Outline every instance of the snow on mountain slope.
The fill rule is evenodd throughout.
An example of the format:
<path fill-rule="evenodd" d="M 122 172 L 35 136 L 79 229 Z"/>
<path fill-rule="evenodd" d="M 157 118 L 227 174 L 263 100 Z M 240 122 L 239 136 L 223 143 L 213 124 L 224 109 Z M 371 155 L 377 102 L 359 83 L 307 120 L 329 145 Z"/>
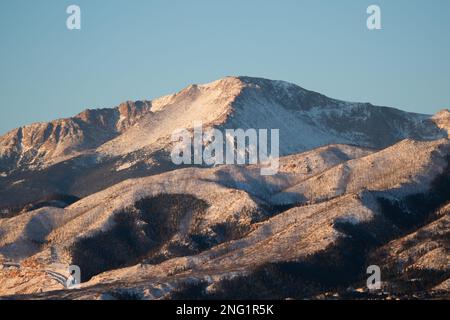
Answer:
<path fill-rule="evenodd" d="M 363 157 L 377 151 L 378 150 L 339 144 L 337 145 L 329 145 L 317 148 L 309 151 L 280 158 L 279 173 L 289 173 L 299 175 L 303 174 L 306 176 L 312 176 L 326 169 L 346 161 Z"/>
<path fill-rule="evenodd" d="M 189 193 L 209 202 L 211 206 L 206 213 L 206 224 L 237 218 L 243 221 L 252 218 L 244 216 L 241 212 L 244 208 L 253 209 L 258 205 L 244 192 L 223 187 L 213 182 L 204 181 L 212 173 L 205 170 L 195 169 L 185 169 L 147 178 L 129 180 L 101 192 L 85 198 L 65 209 L 58 209 L 60 217 L 58 224 L 54 223 L 50 224 L 41 222 L 43 216 L 47 217 L 53 214 L 54 209 L 44 208 L 9 219 L 0 220 L 0 242 L 3 246 L 0 250 L 3 255 L 9 257 L 7 244 L 15 243 L 18 239 L 28 241 L 30 248 L 34 248 L 35 234 L 41 234 L 47 232 L 45 238 L 53 243 L 68 246 L 79 238 L 100 230 L 106 230 L 111 226 L 113 215 L 133 205 L 140 199 L 161 194 L 168 194 Z M 14 252 L 18 255 L 18 249 Z"/>
<path fill-rule="evenodd" d="M 240 274 L 254 266 L 265 262 L 285 261 L 306 256 L 322 250 L 339 239 L 340 233 L 332 227 L 335 221 L 346 220 L 363 222 L 372 220 L 375 213 L 373 209 L 364 205 L 358 197 L 347 196 L 326 203 L 291 209 L 264 222 L 252 225 L 251 230 L 244 238 L 222 244 L 195 256 L 189 256 L 171 259 L 156 265 L 146 264 L 107 272 L 94 278 L 82 286 L 87 287 L 98 284 L 107 285 L 119 281 L 139 291 L 139 283 L 145 280 L 145 291 L 151 293 L 154 289 L 160 294 L 147 294 L 147 298 L 158 298 L 185 283 L 194 279 L 220 279 L 231 276 L 233 273 Z M 53 247 L 57 247 L 58 252 L 64 250 L 59 246 L 68 247 L 81 236 L 72 231 L 74 224 L 67 224 L 62 231 L 57 229 L 47 239 Z M 49 261 L 50 250 L 43 249 L 40 253 L 25 260 L 25 264 L 35 263 L 40 266 L 42 260 Z M 219 195 L 228 203 L 238 201 L 236 196 L 227 200 L 228 196 L 222 190 Z M 77 221 L 77 232 L 83 232 L 83 222 Z M 41 284 L 34 284 L 35 279 L 29 279 L 33 284 L 35 293 Z M 68 259 L 59 261 L 69 263 L 71 258 L 66 253 L 62 255 Z M 156 290 L 161 284 L 170 291 Z M 29 293 L 18 288 L 16 293 Z M 206 215 L 205 219 L 216 219 Z M 22 283 L 25 277 L 21 277 Z"/>
<path fill-rule="evenodd" d="M 209 181 L 213 181 L 217 183 L 231 188 L 243 190 L 260 199 L 271 202 L 270 198 L 273 194 L 285 189 L 286 186 L 291 186 L 305 180 L 351 159 L 356 159 L 371 154 L 375 150 L 345 145 L 330 145 L 306 152 L 280 158 L 279 163 L 279 174 L 272 176 L 261 176 L 261 165 L 239 166 L 222 166 L 218 169 L 211 172 L 207 179 Z"/>
<path fill-rule="evenodd" d="M 97 151 L 102 154 L 115 155 L 124 154 L 157 144 L 159 140 L 163 140 L 163 145 L 169 143 L 172 133 L 178 129 L 192 128 L 195 122 L 201 122 L 206 125 L 217 125 L 225 121 L 228 115 L 232 110 L 232 103 L 239 94 L 242 88 L 242 84 L 237 78 L 227 78 L 205 85 L 193 85 L 172 96 L 163 97 L 152 102 L 152 109 L 153 113 L 146 116 L 134 127 L 126 133 L 100 147 Z"/>
<path fill-rule="evenodd" d="M 450 293 L 450 207 L 448 204 L 440 208 L 435 213 L 435 218 L 417 230 L 407 234 L 384 245 L 373 252 L 370 257 L 370 261 L 376 261 L 382 267 L 382 271 L 385 276 L 385 281 L 391 282 L 393 286 L 404 290 L 409 287 L 424 287 L 432 292 L 439 293 L 448 298 Z"/>
<path fill-rule="evenodd" d="M 205 127 L 230 128 L 280 129 L 280 139 L 281 155 L 295 154 L 329 144 L 343 143 L 372 148 L 384 148 L 406 137 L 419 140 L 446 137 L 445 112 L 434 117 L 403 112 L 395 109 L 376 107 L 371 105 L 338 101 L 285 82 L 245 77 L 229 77 L 206 85 L 192 85 L 178 93 L 148 102 L 129 102 L 114 109 L 89 110 L 71 119 L 59 120 L 46 124 L 36 124 L 17 129 L 0 138 L 0 186 L 4 191 L 0 196 L 0 208 L 21 206 L 52 194 L 72 194 L 82 198 L 126 179 L 156 174 L 176 168 L 168 155 L 172 151 L 171 135 L 176 129 L 192 127 L 195 121 L 202 121 Z"/>
<path fill-rule="evenodd" d="M 128 181 L 86 198 L 65 209 L 53 208 L 43 208 L 8 219 L 0 219 L 0 255 L 9 260 L 22 261 L 22 264 L 36 266 L 31 269 L 19 269 L 0 271 L 5 277 L 0 276 L 1 294 L 29 294 L 60 289 L 42 270 L 47 269 L 53 270 L 55 263 L 71 263 L 70 247 L 80 239 L 111 228 L 115 215 L 125 208 L 132 206 L 138 199 L 160 193 L 191 193 L 207 201 L 211 205 L 201 218 L 202 224 L 195 226 L 206 234 L 210 233 L 212 227 L 231 222 L 238 226 L 250 226 L 251 221 L 260 219 L 263 213 L 258 207 L 269 194 L 280 190 L 349 159 L 370 154 L 372 150 L 342 145 L 324 147 L 298 155 L 293 155 L 280 159 L 280 175 L 275 177 L 265 177 L 266 181 L 259 181 L 259 167 L 255 166 L 246 168 L 229 166 L 211 169 L 185 169 L 148 178 Z M 189 233 L 189 220 L 185 220 L 180 228 L 185 233 Z M 183 240 L 179 233 L 174 241 Z"/>
<path fill-rule="evenodd" d="M 216 127 L 224 129 L 280 129 L 280 154 L 285 155 L 296 153 L 329 144 L 343 143 L 376 148 L 384 148 L 405 138 L 420 139 L 434 139 L 447 136 L 446 130 L 439 129 L 429 116 L 404 112 L 399 110 L 360 103 L 352 103 L 335 100 L 286 82 L 246 77 L 230 77 L 208 84 L 190 86 L 176 95 L 164 97 L 153 102 L 152 114 L 148 115 L 136 126 L 122 135 L 100 147 L 97 152 L 112 155 L 125 154 L 146 147 L 155 147 L 154 143 L 160 148 L 170 144 L 170 135 L 177 129 L 192 128 L 195 121 L 200 121 L 207 127 Z"/>
<path fill-rule="evenodd" d="M 190 86 L 176 94 L 163 97 L 150 102 L 127 103 L 115 109 L 107 109 L 86 112 L 70 119 L 60 120 L 45 124 L 36 124 L 14 130 L 0 138 L 0 172 L 6 173 L 19 165 L 48 165 L 96 148 L 98 157 L 124 155 L 143 149 L 157 150 L 170 148 L 170 136 L 176 130 L 182 128 L 192 128 L 195 122 L 201 121 L 206 127 L 254 129 L 280 129 L 280 143 L 282 155 L 292 154 L 329 144 L 343 143 L 376 148 L 383 148 L 406 138 L 422 140 L 439 138 L 448 136 L 447 127 L 438 127 L 440 122 L 426 115 L 409 113 L 390 108 L 378 107 L 365 103 L 352 103 L 335 100 L 286 82 L 246 77 L 229 77 L 209 84 Z"/>
<path fill-rule="evenodd" d="M 377 254 L 383 256 L 386 265 L 398 269 L 424 269 L 433 270 L 450 271 L 449 239 L 450 231 L 450 212 L 448 207 L 443 211 L 443 216 L 414 232 L 404 237 L 395 240 L 387 244 L 378 250 Z"/>
<path fill-rule="evenodd" d="M 24 259 L 36 253 L 40 248 L 39 244 L 45 242 L 48 235 L 51 231 L 61 226 L 66 222 L 70 220 L 71 216 L 65 213 L 63 209 L 55 208 L 43 208 L 14 217 L 10 219 L 0 219 L 0 230 L 2 230 L 0 237 L 0 250 L 3 256 L 16 260 Z"/>
<path fill-rule="evenodd" d="M 413 219 L 395 206 L 388 212 L 380 198 L 406 202 L 409 195 L 429 192 L 440 193 L 430 199 L 448 202 L 445 192 L 434 189 L 437 178 L 448 173 L 450 149 L 448 138 L 450 112 L 445 110 L 432 117 L 367 104 L 338 101 L 285 82 L 245 77 L 230 77 L 208 84 L 190 86 L 178 93 L 147 102 L 126 103 L 115 109 L 89 110 L 73 118 L 23 127 L 0 137 L 0 204 L 22 204 L 18 199 L 37 200 L 50 193 L 72 195 L 82 199 L 64 208 L 47 207 L 27 212 L 21 210 L 9 212 L 0 221 L 0 294 L 36 293 L 48 286 L 58 288 L 42 271 L 63 264 L 80 264 L 89 280 L 80 291 L 53 293 L 78 298 L 101 298 L 111 290 L 125 289 L 135 291 L 145 298 L 161 298 L 188 283 L 200 281 L 216 284 L 224 279 L 248 273 L 261 264 L 304 259 L 334 248 L 344 239 L 356 247 L 367 238 L 380 243 L 409 225 L 403 220 Z M 261 165 L 175 168 L 167 155 L 171 148 L 170 136 L 176 129 L 189 128 L 199 120 L 207 127 L 222 129 L 280 129 L 280 170 L 275 176 L 260 176 Z M 412 231 L 410 238 L 392 242 L 384 248 L 384 253 L 401 252 L 406 257 L 417 257 L 414 266 L 444 266 L 445 242 L 434 241 L 436 235 L 446 231 L 440 219 L 437 226 L 432 221 L 424 231 L 435 230 L 432 238 L 408 248 L 406 240 L 423 239 Z M 20 263 L 18 270 L 13 270 L 1 261 Z M 430 254 L 418 254 L 424 247 Z"/>
<path fill-rule="evenodd" d="M 112 283 L 119 280 L 136 285 L 143 279 L 155 279 L 146 284 L 146 290 L 152 292 L 153 286 L 163 283 L 169 290 L 173 290 L 182 283 L 196 279 L 216 279 L 213 281 L 235 274 L 243 273 L 255 266 L 267 262 L 286 261 L 293 260 L 313 254 L 335 243 L 342 234 L 333 227 L 336 222 L 346 219 L 361 223 L 371 221 L 377 213 L 372 208 L 365 205 L 362 200 L 355 196 L 349 195 L 326 203 L 302 207 L 294 208 L 263 222 L 253 225 L 251 232 L 241 239 L 224 243 L 198 255 L 171 259 L 160 264 L 154 265 L 141 264 L 133 267 L 107 272 L 96 277 L 83 286 L 87 287 L 101 283 L 105 284 Z M 168 292 L 159 291 L 159 295 L 148 297 L 153 299 L 159 298 Z M 372 203 L 372 199 L 366 199 L 369 203 Z"/>
<path fill-rule="evenodd" d="M 13 130 L 0 138 L 0 171 L 8 172 L 18 167 L 44 164 L 48 165 L 74 156 L 82 152 L 96 147 L 125 131 L 136 122 L 142 116 L 150 112 L 150 102 L 146 101 L 125 102 L 114 109 L 87 110 L 72 118 L 56 120 L 48 123 L 36 123 Z"/>
<path fill-rule="evenodd" d="M 256 265 L 271 262 L 299 259 L 321 251 L 336 243 L 344 235 L 338 225 L 345 224 L 357 225 L 371 223 L 382 214 L 376 199 L 376 195 L 404 197 L 410 193 L 427 191 L 430 183 L 447 165 L 450 147 L 447 139 L 430 142 L 403 141 L 389 148 L 376 152 L 355 147 L 336 145 L 281 159 L 281 171 L 278 175 L 262 178 L 256 174 L 257 166 L 238 167 L 226 166 L 208 169 L 196 168 L 181 169 L 150 177 L 128 180 L 85 198 L 64 209 L 44 208 L 9 219 L 0 219 L 0 253 L 7 259 L 19 259 L 27 263 L 52 261 L 52 252 L 58 252 L 58 263 L 77 263 L 73 248 L 84 239 L 98 239 L 97 245 L 102 245 L 102 240 L 116 225 L 121 212 L 134 217 L 139 201 L 163 194 L 171 197 L 178 194 L 189 194 L 208 203 L 206 210 L 184 215 L 176 223 L 176 232 L 151 255 L 167 257 L 158 263 L 142 263 L 130 268 L 112 268 L 94 278 L 83 286 L 89 291 L 98 284 L 115 286 L 118 281 L 147 292 L 147 298 L 158 298 L 185 283 L 195 279 L 214 281 L 246 272 Z M 288 197 L 292 195 L 307 195 L 312 203 L 274 213 L 269 210 L 282 195 Z M 214 242 L 204 250 L 180 255 L 173 248 L 196 246 L 198 236 Z M 383 233 L 391 227 L 386 219 L 380 227 L 369 232 L 373 237 L 381 239 Z M 230 238 L 222 238 L 219 231 L 228 224 L 236 235 Z M 157 291 L 161 284 L 170 289 Z M 148 223 L 141 220 L 136 226 Z"/>
<path fill-rule="evenodd" d="M 273 197 L 271 201 L 278 204 L 284 204 L 302 202 L 315 202 L 330 199 L 348 193 L 355 193 L 364 189 L 371 190 L 391 190 L 404 195 L 421 192 L 427 189 L 434 178 L 446 168 L 447 160 L 450 150 L 450 145 L 447 139 L 425 142 L 421 142 L 410 140 L 406 140 L 378 152 L 341 164 L 285 190 Z"/>
<path fill-rule="evenodd" d="M 33 234 L 41 234 L 44 238 L 53 237 L 60 242 L 65 242 L 59 238 L 75 240 L 86 233 L 106 227 L 112 214 L 134 204 L 139 199 L 161 193 L 185 193 L 192 194 L 213 204 L 204 217 L 210 225 L 233 220 L 233 215 L 237 212 L 256 208 L 258 204 L 267 200 L 271 195 L 299 182 L 345 161 L 370 154 L 372 150 L 342 145 L 332 145 L 297 155 L 288 156 L 280 159 L 280 174 L 272 177 L 261 177 L 259 166 L 244 167 L 226 166 L 210 169 L 190 169 L 178 170 L 147 178 L 126 181 L 101 192 L 85 198 L 64 210 L 55 208 L 43 209 L 20 215 L 14 218 L 0 220 L 0 243 L 4 254 L 15 258 L 27 256 L 36 249 L 37 240 Z M 63 225 L 63 236 L 59 235 L 58 228 Z M 238 220 L 244 221 L 247 217 L 239 215 Z M 17 247 L 19 241 L 21 246 Z"/>
<path fill-rule="evenodd" d="M 371 153 L 355 147 L 343 146 L 330 146 L 295 156 L 289 156 L 281 159 L 281 172 L 276 176 L 261 177 L 257 166 L 242 167 L 226 166 L 210 169 L 182 169 L 144 178 L 128 180 L 105 190 L 87 197 L 64 209 L 41 209 L 9 219 L 0 220 L 0 243 L 3 247 L 0 251 L 5 255 L 4 246 L 20 239 L 26 239 L 33 245 L 37 240 L 34 235 L 39 234 L 52 242 L 66 245 L 74 242 L 78 238 L 109 227 L 114 214 L 131 206 L 141 199 L 162 194 L 191 194 L 208 202 L 210 206 L 206 212 L 200 225 L 201 229 L 207 229 L 215 224 L 228 221 L 234 221 L 249 224 L 255 217 L 241 215 L 245 211 L 255 211 L 261 204 L 270 205 L 322 201 L 349 193 L 357 193 L 363 190 L 389 190 L 393 194 L 400 193 L 404 195 L 425 190 L 436 175 L 440 173 L 447 164 L 446 158 L 450 152 L 449 140 L 442 140 L 431 142 L 416 142 L 406 140 L 382 151 Z M 307 171 L 292 169 L 307 166 Z M 353 160 L 347 159 L 356 156 L 362 156 Z"/>

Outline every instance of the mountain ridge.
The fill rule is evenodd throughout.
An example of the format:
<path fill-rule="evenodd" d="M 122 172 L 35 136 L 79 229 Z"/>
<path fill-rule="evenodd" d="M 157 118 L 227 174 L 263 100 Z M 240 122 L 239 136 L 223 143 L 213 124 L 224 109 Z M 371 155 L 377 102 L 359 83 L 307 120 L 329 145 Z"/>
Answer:
<path fill-rule="evenodd" d="M 206 84 L 189 86 L 177 93 L 149 101 L 126 102 L 115 108 L 87 110 L 71 118 L 57 120 L 47 123 L 37 123 L 15 129 L 0 137 L 0 171 L 6 173 L 13 167 L 38 167 L 51 165 L 89 151 L 106 156 L 126 154 L 144 148 L 168 148 L 170 135 L 175 130 L 181 128 L 192 128 L 194 121 L 202 121 L 206 127 L 234 128 L 278 128 L 281 132 L 281 155 L 292 154 L 335 143 L 354 144 L 366 147 L 382 148 L 406 138 L 423 140 L 440 138 L 448 135 L 450 115 L 445 112 L 432 116 L 406 112 L 393 108 L 377 107 L 367 103 L 351 103 L 330 98 L 288 82 L 248 77 L 229 77 Z"/>
<path fill-rule="evenodd" d="M 381 151 L 373 151 L 344 145 L 325 147 L 294 156 L 281 158 L 281 173 L 272 177 L 258 178 L 258 166 L 237 167 L 227 166 L 212 168 L 186 168 L 147 177 L 127 180 L 84 198 L 64 208 L 45 207 L 7 219 L 0 219 L 0 255 L 23 264 L 54 268 L 59 264 L 80 264 L 87 275 L 82 290 L 72 293 L 47 292 L 47 296 L 62 294 L 73 294 L 80 298 L 100 298 L 105 292 L 112 292 L 126 283 L 126 289 L 139 294 L 148 299 L 166 298 L 187 284 L 205 281 L 210 285 L 218 285 L 226 279 L 247 275 L 257 265 L 287 261 L 302 261 L 337 246 L 344 239 L 357 248 L 360 242 L 372 246 L 372 242 L 383 244 L 380 250 L 392 250 L 390 240 L 410 220 L 418 219 L 419 228 L 423 223 L 419 211 L 399 211 L 393 215 L 386 203 L 399 203 L 408 209 L 410 199 L 419 198 L 421 194 L 444 194 L 432 205 L 438 208 L 448 199 L 447 184 L 435 183 L 443 177 L 448 181 L 450 145 L 446 138 L 436 141 L 421 142 L 406 140 Z M 142 256 L 131 255 L 124 247 L 123 232 L 147 232 L 145 228 L 170 222 L 175 219 L 167 237 L 153 239 L 159 245 Z M 308 200 L 294 199 L 290 206 L 274 209 L 276 202 L 273 196 L 281 193 L 292 194 L 291 187 L 307 190 L 312 182 L 322 177 L 322 184 L 312 183 L 319 192 L 299 192 L 309 196 Z M 18 287 L 8 293 L 28 293 L 43 284 L 31 276 L 30 287 Z M 145 215 L 153 213 L 149 208 L 163 210 L 161 217 L 169 217 L 167 221 L 151 220 Z M 434 245 L 433 261 L 445 261 L 445 253 Z M 347 175 L 353 178 L 346 183 L 352 188 L 336 189 L 334 181 L 347 180 Z M 29 276 L 19 269 L 20 276 L 15 280 L 4 277 L 2 281 L 24 281 Z M 145 245 L 137 238 L 134 249 Z M 110 258 L 104 261 L 102 250 L 106 250 Z M 157 231 L 152 229 L 148 236 L 155 237 Z M 381 263 L 382 259 L 375 255 L 375 263 Z M 385 169 L 396 169 L 393 176 Z M 205 200 L 205 207 L 195 205 Z M 348 173 L 339 169 L 346 165 Z M 163 211 L 174 205 L 173 211 Z M 431 225 L 435 233 L 442 232 Z M 184 206 L 175 206 L 181 200 Z M 369 175 L 360 179 L 365 171 Z M 408 161 L 413 161 L 415 165 L 410 166 Z"/>
<path fill-rule="evenodd" d="M 14 129 L 0 137 L 0 171 L 4 170 L 9 167 L 19 167 L 23 164 L 32 166 L 35 162 L 51 160 L 61 161 L 67 158 L 66 156 L 96 147 L 113 138 L 131 126 L 142 116 L 150 111 L 149 102 L 138 101 L 134 102 L 128 101 L 114 108 L 104 109 L 88 109 L 71 118 L 59 119 L 49 122 L 40 122 Z"/>
<path fill-rule="evenodd" d="M 448 224 L 450 192 L 450 111 L 444 110 L 433 116 L 409 113 L 397 109 L 336 100 L 287 82 L 247 77 L 230 77 L 206 84 L 189 86 L 177 93 L 149 101 L 127 102 L 114 109 L 87 110 L 72 118 L 20 128 L 0 139 L 0 297 L 25 299 L 38 298 L 113 299 L 124 297 L 147 299 L 243 297 L 247 298 L 314 299 L 323 296 L 383 298 L 385 294 L 410 298 L 418 294 L 428 297 L 448 297 L 449 262 L 448 249 Z M 191 129 L 196 121 L 201 121 L 205 129 L 280 129 L 279 171 L 271 176 L 262 176 L 260 170 L 264 165 L 175 165 L 171 160 L 171 133 L 177 129 Z M 383 268 L 383 292 L 376 295 L 365 290 L 367 266 L 376 264 Z M 60 280 L 67 278 L 67 265 L 78 265 L 82 271 L 81 290 L 64 290 Z"/>

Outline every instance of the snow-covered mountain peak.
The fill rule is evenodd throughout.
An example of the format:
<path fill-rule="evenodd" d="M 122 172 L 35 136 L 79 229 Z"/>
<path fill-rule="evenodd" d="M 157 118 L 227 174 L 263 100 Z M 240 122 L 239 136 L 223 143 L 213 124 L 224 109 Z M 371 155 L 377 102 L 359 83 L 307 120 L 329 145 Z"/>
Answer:
<path fill-rule="evenodd" d="M 146 299 L 176 298 L 194 282 L 205 282 L 204 293 L 216 298 L 224 281 L 257 281 L 257 289 L 262 288 L 258 270 L 267 270 L 262 281 L 279 284 L 283 292 L 297 276 L 284 277 L 277 266 L 289 262 L 289 270 L 305 270 L 294 285 L 300 284 L 303 298 L 312 299 L 332 292 L 339 286 L 348 295 L 366 281 L 366 265 L 383 265 L 383 282 L 396 290 L 409 281 L 413 287 L 441 288 L 448 272 L 448 236 L 450 175 L 450 110 L 444 110 L 433 116 L 406 112 L 392 108 L 336 100 L 287 82 L 247 77 L 229 77 L 207 84 L 193 84 L 174 94 L 150 101 L 129 101 L 111 109 L 86 110 L 73 117 L 18 128 L 0 138 L 0 296 L 24 294 L 50 298 L 83 298 L 140 297 Z M 171 135 L 178 129 L 190 129 L 197 121 L 221 131 L 228 129 L 278 129 L 280 134 L 279 171 L 271 176 L 261 176 L 263 165 L 176 166 L 170 158 L 172 147 Z M 56 273 L 65 280 L 68 265 L 81 266 L 83 284 L 79 290 L 43 292 L 63 289 L 60 282 L 54 282 Z M 308 270 L 314 270 L 313 282 L 309 285 Z M 330 282 L 329 274 L 335 275 L 340 282 Z M 317 277 L 316 270 L 323 270 L 325 277 Z M 340 270 L 348 270 L 352 275 L 342 274 Z"/>
<path fill-rule="evenodd" d="M 203 99 L 200 101 L 217 99 L 226 100 L 232 100 L 241 93 L 244 86 L 244 84 L 238 77 L 227 77 L 207 84 L 193 84 L 188 86 L 177 93 L 158 98 L 152 101 L 152 111 L 155 112 L 160 111 L 174 104 L 185 104 L 189 102 L 194 102 L 198 99 Z"/>
<path fill-rule="evenodd" d="M 439 115 L 433 120 L 430 116 L 404 112 L 393 108 L 379 107 L 366 103 L 353 103 L 336 100 L 287 82 L 240 76 L 228 77 L 205 84 L 193 84 L 175 94 L 169 95 L 150 101 L 126 102 L 112 109 L 87 110 L 72 118 L 59 120 L 45 124 L 37 124 L 18 129 L 0 138 L 0 171 L 8 172 L 18 166 L 39 165 L 48 165 L 92 150 L 101 155 L 116 156 L 123 155 L 143 149 L 159 150 L 169 148 L 171 134 L 178 129 L 189 129 L 197 122 L 202 122 L 204 126 L 231 129 L 280 129 L 280 155 L 288 155 L 326 145 L 339 143 L 375 148 L 386 147 L 406 138 L 425 140 L 447 137 L 448 126 L 446 113 Z"/>

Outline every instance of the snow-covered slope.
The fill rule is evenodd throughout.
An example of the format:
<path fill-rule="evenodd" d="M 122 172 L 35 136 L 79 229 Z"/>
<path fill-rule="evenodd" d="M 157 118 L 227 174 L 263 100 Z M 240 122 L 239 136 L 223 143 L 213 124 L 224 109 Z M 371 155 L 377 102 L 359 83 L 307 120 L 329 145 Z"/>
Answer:
<path fill-rule="evenodd" d="M 69 194 L 81 197 L 94 193 L 126 179 L 154 174 L 176 169 L 168 156 L 172 149 L 171 135 L 177 129 L 190 128 L 197 122 L 202 122 L 205 127 L 214 127 L 220 129 L 280 129 L 280 155 L 289 155 L 336 143 L 379 149 L 387 147 L 405 138 L 420 140 L 438 139 L 448 136 L 448 111 L 444 111 L 433 117 L 362 103 L 352 103 L 335 100 L 286 82 L 246 77 L 229 77 L 207 84 L 190 86 L 178 93 L 150 101 L 128 102 L 114 109 L 88 110 L 73 118 L 31 125 L 14 130 L 0 138 L 0 188 L 4 190 L 0 197 L 0 208 L 20 206 L 40 199 L 50 194 Z M 20 196 L 25 185 L 28 192 Z"/>
<path fill-rule="evenodd" d="M 406 140 L 378 152 L 348 146 L 336 145 L 282 158 L 280 173 L 274 176 L 261 178 L 257 166 L 240 167 L 228 166 L 207 169 L 197 168 L 181 169 L 149 177 L 129 180 L 87 197 L 64 209 L 44 208 L 0 221 L 0 253 L 4 258 L 38 266 L 42 269 L 52 264 L 84 263 L 74 249 L 86 239 L 95 239 L 96 244 L 102 248 L 116 225 L 122 226 L 124 217 L 136 217 L 135 227 L 140 228 L 152 223 L 162 223 L 146 218 L 144 213 L 151 208 L 164 207 L 179 200 L 179 195 L 189 195 L 207 204 L 202 210 L 185 210 L 188 206 L 179 207 L 182 216 L 175 216 L 173 233 L 154 250 L 139 259 L 122 263 L 122 268 L 98 269 L 104 272 L 83 285 L 85 290 L 76 294 L 89 298 L 100 294 L 95 285 L 115 287 L 118 282 L 138 291 L 148 298 L 160 298 L 187 283 L 200 280 L 214 283 L 235 275 L 245 274 L 255 266 L 270 262 L 297 260 L 316 254 L 338 243 L 347 234 L 342 225 L 361 226 L 361 232 L 380 241 L 399 227 L 386 216 L 378 201 L 379 197 L 401 200 L 412 194 L 431 192 L 436 178 L 448 171 L 450 146 L 447 139 L 428 142 L 417 142 Z M 160 195 L 169 196 L 167 204 L 152 203 L 149 207 L 142 207 L 141 200 L 154 199 Z M 277 207 L 279 197 L 290 199 L 292 207 Z M 113 255 L 120 251 L 121 238 L 115 238 Z M 95 257 L 95 247 L 82 247 Z M 375 225 L 366 230 L 362 225 Z M 34 291 L 40 287 L 33 281 Z M 292 195 L 300 199 L 293 202 Z M 32 293 L 20 290 L 15 293 Z"/>
<path fill-rule="evenodd" d="M 195 121 L 202 122 L 205 127 L 218 127 L 224 129 L 280 129 L 280 151 L 282 155 L 292 154 L 329 144 L 343 143 L 375 148 L 383 148 L 406 138 L 422 140 L 427 139 L 435 139 L 448 136 L 445 128 L 438 128 L 430 116 L 404 112 L 396 109 L 375 106 L 365 103 L 350 103 L 329 98 L 287 82 L 245 77 L 230 77 L 208 84 L 190 86 L 176 95 L 164 97 L 153 102 L 152 113 L 148 115 L 137 125 L 122 135 L 100 147 L 97 152 L 113 155 L 124 154 L 146 147 L 155 148 L 155 144 L 159 147 L 167 146 L 170 135 L 178 128 L 192 128 Z"/>
<path fill-rule="evenodd" d="M 128 180 L 105 190 L 87 197 L 64 209 L 44 208 L 9 219 L 0 220 L 0 228 L 2 232 L 0 236 L 0 252 L 7 256 L 16 257 L 24 257 L 35 248 L 35 243 L 48 238 L 58 239 L 58 243 L 72 242 L 86 234 L 107 227 L 112 215 L 133 205 L 141 199 L 162 194 L 191 194 L 208 202 L 211 206 L 205 213 L 203 229 L 215 224 L 236 219 L 241 222 L 252 217 L 243 217 L 242 210 L 250 211 L 267 202 L 271 195 L 346 161 L 369 154 L 373 151 L 356 147 L 341 145 L 334 145 L 280 159 L 280 174 L 261 178 L 259 166 L 240 167 L 230 166 L 208 169 L 181 169 L 145 178 Z M 17 246 L 19 239 L 21 244 L 29 243 L 29 247 L 22 256 Z M 14 244 L 12 249 L 7 245 Z M 39 240 L 35 235 L 40 235 Z"/>
<path fill-rule="evenodd" d="M 26 168 L 43 165 L 48 166 L 54 163 L 59 162 L 99 146 L 124 132 L 145 114 L 150 113 L 150 101 L 138 102 L 126 102 L 115 108 L 111 109 L 86 110 L 72 118 L 56 120 L 48 123 L 36 123 L 13 130 L 0 138 L 0 172 L 6 172 L 21 168 Z"/>
<path fill-rule="evenodd" d="M 304 202 L 315 202 L 330 199 L 348 193 L 354 193 L 363 190 L 391 190 L 405 195 L 419 193 L 428 188 L 433 179 L 447 167 L 447 156 L 450 150 L 447 138 L 428 142 L 419 142 L 411 140 L 405 140 L 388 148 L 361 158 L 349 161 L 334 167 L 324 172 L 287 189 L 273 197 L 270 201 L 281 204 Z M 416 184 L 411 184 L 411 180 L 421 182 Z"/>
<path fill-rule="evenodd" d="M 280 143 L 282 155 L 292 154 L 329 144 L 343 143 L 376 148 L 386 147 L 405 138 L 410 138 L 419 140 L 446 137 L 448 128 L 441 116 L 436 118 L 430 116 L 404 112 L 396 109 L 374 106 L 367 103 L 352 103 L 335 100 L 286 82 L 246 77 L 229 77 L 207 84 L 190 86 L 176 94 L 160 98 L 150 102 L 128 102 L 114 109 L 93 110 L 87 111 L 73 118 L 27 126 L 12 131 L 0 138 L 0 171 L 6 173 L 20 166 L 38 165 L 47 166 L 95 149 L 99 157 L 123 155 L 142 149 L 154 149 L 169 148 L 170 135 L 178 128 L 192 128 L 195 121 L 203 123 L 206 127 L 231 128 L 280 129 Z"/>

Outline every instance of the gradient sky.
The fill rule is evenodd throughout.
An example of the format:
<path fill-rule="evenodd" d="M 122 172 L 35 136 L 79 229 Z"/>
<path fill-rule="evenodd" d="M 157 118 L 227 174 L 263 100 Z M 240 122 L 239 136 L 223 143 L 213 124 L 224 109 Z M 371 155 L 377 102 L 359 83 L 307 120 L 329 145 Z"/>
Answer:
<path fill-rule="evenodd" d="M 229 75 L 245 75 L 285 80 L 332 97 L 352 101 L 370 102 L 416 112 L 431 113 L 450 106 L 450 0 L 388 0 L 384 1 L 348 0 L 225 0 L 70 0 L 0 0 L 0 134 L 20 125 L 71 116 L 87 108 L 113 107 L 126 100 L 149 99 L 177 91 L 189 84 L 207 82 Z M 366 9 L 371 3 L 381 6 L 383 30 L 370 32 L 366 27 Z M 78 4 L 82 11 L 82 31 L 71 31 L 66 28 L 66 7 L 71 4 Z"/>

